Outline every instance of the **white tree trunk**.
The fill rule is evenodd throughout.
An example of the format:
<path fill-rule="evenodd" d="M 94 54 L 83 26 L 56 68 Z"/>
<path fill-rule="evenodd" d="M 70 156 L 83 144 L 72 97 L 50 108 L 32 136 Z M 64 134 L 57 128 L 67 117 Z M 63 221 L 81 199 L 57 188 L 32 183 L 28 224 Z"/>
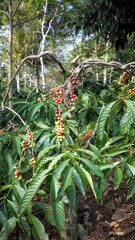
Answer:
<path fill-rule="evenodd" d="M 49 25 L 47 30 L 44 34 L 45 16 L 46 18 L 47 7 L 47 0 L 46 0 L 46 4 L 44 7 L 43 5 L 45 15 L 44 16 L 42 22 L 41 30 L 42 36 L 42 40 L 40 45 L 41 51 L 40 53 L 43 53 L 45 48 L 45 43 L 47 35 L 50 30 L 52 22 L 54 18 L 50 20 L 52 21 L 49 22 Z M 41 68 L 41 73 L 42 83 L 42 87 L 45 88 L 46 86 L 45 78 L 44 74 L 44 70 L 43 57 L 40 58 Z"/>
<path fill-rule="evenodd" d="M 104 74 L 103 83 L 106 84 L 107 82 L 107 68 L 105 65 L 104 70 Z M 108 52 L 109 42 L 107 42 L 106 45 L 106 51 L 105 60 L 107 63 L 108 59 Z"/>
<path fill-rule="evenodd" d="M 12 4 L 12 0 L 9 0 L 9 67 L 8 80 L 8 84 L 9 84 L 12 78 L 12 54 L 13 38 L 13 19 Z M 10 87 L 9 94 L 9 98 L 13 97 L 13 84 L 11 84 Z M 13 108 L 13 102 L 11 101 L 9 101 L 9 107 L 12 108 Z"/>
<path fill-rule="evenodd" d="M 17 92 L 20 93 L 20 74 L 18 73 L 16 77 L 17 85 Z"/>

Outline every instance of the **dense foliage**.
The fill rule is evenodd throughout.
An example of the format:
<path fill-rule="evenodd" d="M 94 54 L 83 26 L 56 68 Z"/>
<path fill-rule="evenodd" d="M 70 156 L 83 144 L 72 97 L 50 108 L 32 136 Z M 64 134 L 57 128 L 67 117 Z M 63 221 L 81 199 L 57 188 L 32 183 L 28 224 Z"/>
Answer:
<path fill-rule="evenodd" d="M 13 1 L 14 24 L 13 39 L 13 73 L 17 69 L 22 59 L 29 55 L 35 56 L 32 58 L 28 58 L 24 65 L 19 70 L 13 79 L 13 98 L 4 99 L 6 88 L 11 86 L 7 82 L 8 64 L 7 57 L 7 44 L 8 40 L 6 36 L 7 26 L 7 18 L 3 18 L 0 23 L 2 32 L 0 50 L 2 60 L 0 78 L 0 100 L 1 104 L 0 121 L 0 240 L 9 239 L 15 228 L 21 229 L 28 239 L 43 240 L 49 239 L 44 226 L 36 214 L 37 210 L 42 211 L 47 222 L 56 227 L 62 236 L 66 222 L 66 213 L 65 202 L 68 201 L 71 214 L 75 212 L 76 206 L 76 196 L 79 191 L 84 198 L 89 187 L 98 203 L 101 199 L 109 176 L 113 176 L 114 184 L 114 190 L 118 188 L 123 179 L 129 184 L 127 199 L 131 198 L 135 192 L 135 101 L 135 87 L 134 62 L 126 67 L 115 68 L 112 64 L 109 69 L 104 61 L 114 61 L 120 65 L 119 60 L 123 64 L 134 61 L 134 34 L 130 36 L 124 50 L 115 51 L 110 42 L 111 41 L 117 46 L 123 46 L 128 34 L 134 32 L 134 18 L 131 14 L 131 21 L 124 23 L 132 9 L 134 14 L 134 8 L 127 0 L 125 5 L 115 1 L 78 1 L 74 1 L 72 5 L 67 1 L 50 1 L 46 7 L 43 0 L 28 0 L 24 1 Z M 101 59 L 104 64 L 90 65 L 78 72 L 77 71 L 88 58 Z M 44 47 L 50 53 L 44 56 L 43 63 L 44 74 L 42 74 L 40 58 L 35 57 L 42 52 L 41 47 L 45 36 Z M 4 13 L 8 14 L 7 0 L 0 4 L 1 17 Z M 83 28 L 84 32 L 79 32 L 79 37 L 75 40 L 74 29 L 79 29 Z M 29 11 L 35 18 L 26 22 L 29 16 Z M 99 42 L 94 41 L 100 28 Z M 92 34 L 89 38 L 84 38 L 84 34 Z M 45 87 L 41 80 L 45 76 Z M 129 10 L 125 16 L 125 7 Z M 71 62 L 78 55 L 77 61 Z M 72 49 L 66 52 L 67 47 Z M 129 23 L 131 28 L 126 28 Z M 12 102 L 12 107 L 7 107 Z M 88 23 L 92 22 L 92 28 Z M 71 20 L 69 25 L 70 16 Z"/>

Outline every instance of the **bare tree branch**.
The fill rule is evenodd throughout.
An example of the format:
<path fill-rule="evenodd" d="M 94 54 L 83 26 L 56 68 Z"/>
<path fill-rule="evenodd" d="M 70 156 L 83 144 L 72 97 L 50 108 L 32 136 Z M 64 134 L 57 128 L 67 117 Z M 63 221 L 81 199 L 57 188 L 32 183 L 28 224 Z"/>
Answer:
<path fill-rule="evenodd" d="M 81 67 L 86 68 L 88 68 L 94 65 L 103 65 L 107 67 L 115 67 L 119 68 L 123 70 L 127 68 L 128 67 L 135 68 L 135 62 L 133 62 L 123 65 L 119 62 L 115 61 L 106 62 L 99 59 L 89 59 L 78 65 L 77 69 L 76 67 L 76 72 L 81 71 L 78 69 L 81 69 Z"/>
<path fill-rule="evenodd" d="M 15 27 L 28 22 L 35 19 L 40 17 L 44 15 L 46 13 L 42 13 L 38 15 L 30 18 L 18 23 L 13 25 L 13 27 Z"/>
<path fill-rule="evenodd" d="M 12 83 L 16 76 L 20 70 L 22 66 L 25 62 L 26 61 L 30 59 L 38 59 L 46 55 L 53 59 L 60 67 L 64 74 L 66 71 L 63 65 L 55 56 L 53 52 L 49 51 L 46 51 L 38 55 L 31 55 L 26 57 L 22 60 L 15 73 L 12 77 L 12 78 L 9 84 L 3 100 L 2 105 L 1 104 L 2 109 L 4 108 L 4 104 L 7 97 Z"/>
<path fill-rule="evenodd" d="M 12 109 L 8 107 L 4 106 L 4 109 L 7 109 L 16 115 L 21 121 L 28 131 L 32 134 L 32 132 L 28 125 L 26 123 L 18 113 L 17 113 Z"/>
<path fill-rule="evenodd" d="M 20 0 L 17 6 L 13 16 L 12 19 L 13 20 L 17 12 L 20 5 L 22 1 L 23 0 Z"/>

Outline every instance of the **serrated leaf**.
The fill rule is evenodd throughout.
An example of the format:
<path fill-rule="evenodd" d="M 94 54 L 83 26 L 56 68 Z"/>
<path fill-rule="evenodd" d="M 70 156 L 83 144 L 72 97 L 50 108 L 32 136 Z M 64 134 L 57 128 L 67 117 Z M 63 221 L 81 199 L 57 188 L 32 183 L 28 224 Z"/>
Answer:
<path fill-rule="evenodd" d="M 123 178 L 123 174 L 122 170 L 118 167 L 116 167 L 114 173 L 114 189 L 117 190 L 115 189 L 119 188 L 119 186 Z"/>
<path fill-rule="evenodd" d="M 33 106 L 31 108 L 29 112 L 28 119 L 27 117 L 28 122 L 30 122 L 38 111 L 44 104 L 44 102 L 41 102 L 37 103 Z"/>
<path fill-rule="evenodd" d="M 31 214 L 32 215 L 29 215 L 30 220 L 33 226 L 32 228 L 32 232 L 34 236 L 35 240 L 49 240 L 48 236 L 45 231 L 43 224 L 40 222 L 38 218 Z"/>
<path fill-rule="evenodd" d="M 123 135 L 126 133 L 128 133 L 130 129 L 132 122 L 133 124 L 133 119 L 131 114 L 129 110 L 127 108 L 127 110 L 124 114 L 120 122 L 120 134 Z"/>
<path fill-rule="evenodd" d="M 39 152 L 38 156 L 37 157 L 37 161 L 41 160 L 50 150 L 55 148 L 56 147 L 58 146 L 56 145 L 52 145 L 48 147 L 47 147 Z"/>
<path fill-rule="evenodd" d="M 14 217 L 11 218 L 7 221 L 5 222 L 1 230 L 0 235 L 0 240 L 8 240 L 8 237 L 10 234 L 14 229 L 16 225 L 17 219 Z"/>
<path fill-rule="evenodd" d="M 59 189 L 58 194 L 57 200 L 61 200 L 60 199 L 62 196 L 64 192 L 69 185 L 71 185 L 72 178 L 72 174 L 73 168 L 70 168 L 67 172 L 63 179 L 62 183 Z"/>
<path fill-rule="evenodd" d="M 30 227 L 28 223 L 26 218 L 24 217 L 23 216 L 20 220 L 20 221 L 19 225 L 20 223 L 22 230 L 23 228 L 23 231 L 28 238 L 29 240 L 31 236 L 31 232 Z"/>
<path fill-rule="evenodd" d="M 61 174 L 67 165 L 70 160 L 71 159 L 67 159 L 67 160 L 61 162 L 59 166 L 57 168 L 54 173 L 54 175 L 59 181 L 59 179 L 61 176 Z"/>
<path fill-rule="evenodd" d="M 75 186 L 72 180 L 70 187 L 69 185 L 66 190 L 67 197 L 69 201 L 71 212 L 72 213 L 75 208 L 76 204 L 76 191 Z"/>
<path fill-rule="evenodd" d="M 20 136 L 13 136 L 12 139 L 13 146 L 18 155 L 21 153 L 21 140 Z"/>
<path fill-rule="evenodd" d="M 34 176 L 32 181 L 25 193 L 22 199 L 21 200 L 18 211 L 18 217 L 20 217 L 23 213 L 34 196 L 37 192 L 42 183 L 45 179 L 46 178 L 49 171 L 47 168 L 46 170 L 44 170 L 40 172 Z"/>
<path fill-rule="evenodd" d="M 100 140 L 102 141 L 104 136 L 105 127 L 108 116 L 113 106 L 116 102 L 113 102 L 111 103 L 104 108 L 99 117 L 98 121 L 97 134 Z"/>
<path fill-rule="evenodd" d="M 79 189 L 82 195 L 85 196 L 85 191 L 83 183 L 80 176 L 76 170 L 74 168 L 72 174 L 75 181 L 76 182 Z"/>
<path fill-rule="evenodd" d="M 95 191 L 93 181 L 91 175 L 90 176 L 89 172 L 87 172 L 82 166 L 82 170 L 83 170 L 88 181 L 92 190 L 95 197 L 97 200 L 97 195 Z"/>
<path fill-rule="evenodd" d="M 98 176 L 101 177 L 103 177 L 103 174 L 99 167 L 95 164 L 86 159 L 82 158 L 80 158 L 81 162 L 82 162 L 90 169 Z"/>
<path fill-rule="evenodd" d="M 132 197 L 135 193 L 135 176 L 134 176 L 131 183 L 129 191 L 127 196 L 127 200 Z"/>
<path fill-rule="evenodd" d="M 63 199 L 62 199 L 59 201 L 56 200 L 58 193 L 58 191 L 60 187 L 60 185 L 58 181 L 55 177 L 54 175 L 52 178 L 50 190 L 51 196 L 51 203 L 53 212 L 53 216 L 55 221 L 56 226 L 58 229 L 60 233 L 61 234 L 64 229 L 65 221 L 65 213 L 64 208 Z"/>

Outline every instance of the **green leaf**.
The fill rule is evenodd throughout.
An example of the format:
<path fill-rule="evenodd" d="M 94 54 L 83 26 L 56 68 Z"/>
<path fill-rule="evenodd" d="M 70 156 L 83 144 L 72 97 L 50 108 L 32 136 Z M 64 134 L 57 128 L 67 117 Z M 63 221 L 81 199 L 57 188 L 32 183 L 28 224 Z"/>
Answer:
<path fill-rule="evenodd" d="M 131 165 L 128 163 L 127 164 L 127 165 L 131 172 L 134 177 L 135 175 L 135 167 Z"/>
<path fill-rule="evenodd" d="M 68 200 L 69 200 L 71 212 L 72 213 L 75 208 L 76 204 L 76 191 L 75 186 L 73 182 L 74 181 L 72 181 L 70 186 L 67 187 L 66 192 Z"/>
<path fill-rule="evenodd" d="M 37 161 L 41 160 L 48 152 L 58 146 L 56 145 L 52 145 L 48 147 L 47 147 L 39 152 L 38 156 L 37 157 Z"/>
<path fill-rule="evenodd" d="M 16 151 L 19 156 L 21 152 L 21 140 L 20 136 L 13 136 L 12 139 L 13 146 Z"/>
<path fill-rule="evenodd" d="M 18 204 L 20 204 L 20 202 L 26 191 L 27 190 L 25 190 L 21 187 L 19 185 L 15 185 L 13 186 L 13 190 L 15 197 L 15 198 Z"/>
<path fill-rule="evenodd" d="M 82 165 L 81 167 L 79 164 L 75 166 L 75 168 L 78 173 L 79 174 L 82 181 L 84 187 L 86 187 L 88 185 L 88 181 L 82 169 Z"/>
<path fill-rule="evenodd" d="M 50 223 L 50 224 L 55 226 L 56 225 L 54 220 L 53 215 L 52 207 L 49 205 L 43 202 L 34 202 L 34 205 L 39 208 L 41 208 L 45 215 L 45 217 L 48 223 Z"/>
<path fill-rule="evenodd" d="M 54 173 L 54 175 L 59 181 L 59 179 L 61 176 L 61 174 L 67 165 L 70 160 L 71 159 L 67 159 L 67 160 L 61 162 L 59 166 L 57 168 Z"/>
<path fill-rule="evenodd" d="M 73 174 L 72 172 L 73 178 L 74 178 L 81 193 L 85 198 L 85 191 L 83 183 L 80 176 L 76 170 L 74 168 L 73 170 Z"/>
<path fill-rule="evenodd" d="M 30 122 L 38 111 L 45 103 L 44 102 L 41 102 L 37 103 L 33 106 L 31 108 L 29 112 L 28 119 L 27 117 L 28 122 Z"/>
<path fill-rule="evenodd" d="M 49 120 L 54 126 L 55 120 L 55 109 L 54 104 L 50 104 L 49 107 Z"/>
<path fill-rule="evenodd" d="M 93 151 L 97 156 L 97 158 L 101 160 L 102 162 L 103 160 L 102 155 L 101 154 L 97 147 L 95 145 L 89 144 L 91 151 Z"/>
<path fill-rule="evenodd" d="M 120 101 L 116 102 L 116 103 L 112 108 L 110 114 L 109 112 L 109 117 L 107 123 L 107 131 L 109 132 L 112 126 L 112 124 L 114 120 L 114 119 L 119 111 L 120 111 L 121 105 L 121 101 Z"/>
<path fill-rule="evenodd" d="M 13 186 L 11 184 L 7 184 L 1 187 L 0 188 L 0 192 L 1 192 Z"/>
<path fill-rule="evenodd" d="M 8 181 L 9 181 L 12 175 L 13 171 L 13 166 L 12 157 L 8 149 L 4 149 L 6 150 L 2 151 L 2 155 L 6 166 L 8 168 L 7 175 Z"/>
<path fill-rule="evenodd" d="M 85 108 L 88 109 L 89 105 L 89 94 L 85 92 L 82 97 L 82 102 Z"/>
<path fill-rule="evenodd" d="M 80 149 L 75 150 L 85 154 L 92 156 L 93 158 L 98 160 L 99 162 L 100 160 L 98 156 L 96 156 L 98 155 L 93 152 L 89 150 L 83 149 L 82 148 Z"/>
<path fill-rule="evenodd" d="M 7 200 L 7 203 L 8 207 L 10 210 L 13 216 L 17 217 L 18 206 L 13 202 L 9 200 Z"/>
<path fill-rule="evenodd" d="M 128 133 L 130 129 L 131 125 L 133 122 L 133 120 L 132 115 L 128 109 L 127 110 L 124 114 L 120 122 L 120 134 L 123 135 L 126 133 Z"/>
<path fill-rule="evenodd" d="M 79 133 L 77 129 L 77 128 L 74 127 L 70 125 L 68 125 L 68 126 L 73 133 L 77 136 L 79 135 Z"/>
<path fill-rule="evenodd" d="M 34 122 L 36 126 L 45 130 L 50 130 L 51 129 L 50 125 L 46 123 L 43 119 L 36 118 L 34 121 Z"/>
<path fill-rule="evenodd" d="M 67 188 L 70 184 L 71 185 L 72 178 L 72 174 L 73 168 L 69 169 L 64 177 L 63 181 L 62 182 L 61 187 L 59 188 L 57 200 L 61 200 L 60 199 L 62 196 L 64 192 Z"/>
<path fill-rule="evenodd" d="M 125 137 L 123 136 L 117 136 L 110 138 L 106 143 L 104 147 L 100 150 L 102 152 L 106 150 L 108 148 L 113 144 L 119 141 Z"/>
<path fill-rule="evenodd" d="M 112 150 L 105 154 L 105 156 L 109 157 L 113 157 L 121 154 L 129 151 L 130 150 L 124 149 L 119 149 L 121 150 L 118 149 L 114 150 L 116 149 Z"/>
<path fill-rule="evenodd" d="M 82 158 L 80 158 L 81 162 L 82 162 L 90 169 L 98 176 L 101 177 L 103 177 L 103 173 L 102 172 L 98 166 L 89 160 Z"/>
<path fill-rule="evenodd" d="M 82 166 L 82 170 L 83 170 L 86 177 L 89 183 L 95 197 L 96 199 L 97 197 L 97 195 L 95 191 L 92 178 L 90 174 L 89 175 L 89 171 L 88 173 Z"/>
<path fill-rule="evenodd" d="M 0 240 L 8 240 L 8 237 L 10 234 L 14 229 L 16 225 L 17 219 L 15 217 L 11 217 L 8 221 L 5 222 L 1 230 L 0 235 Z"/>
<path fill-rule="evenodd" d="M 131 183 L 129 191 L 127 196 L 127 200 L 132 197 L 135 193 L 135 176 L 134 176 Z"/>
<path fill-rule="evenodd" d="M 28 238 L 29 240 L 31 236 L 31 232 L 30 227 L 28 223 L 26 218 L 24 217 L 23 216 L 20 220 L 20 223 L 18 223 L 22 226 L 21 227 L 23 230 L 25 234 Z"/>
<path fill-rule="evenodd" d="M 135 102 L 131 100 L 124 100 L 130 112 L 130 115 L 131 113 L 135 123 Z"/>
<path fill-rule="evenodd" d="M 53 213 L 53 215 L 55 222 L 56 226 L 58 229 L 60 233 L 61 234 L 64 229 L 65 221 L 65 215 L 64 208 L 63 199 L 62 199 L 59 201 L 56 200 L 58 193 L 58 191 L 60 187 L 60 185 L 58 181 L 55 177 L 54 175 L 52 178 L 50 190 L 51 196 L 51 201 Z"/>
<path fill-rule="evenodd" d="M 123 174 L 122 170 L 118 167 L 116 167 L 114 173 L 114 189 L 120 188 L 119 187 L 119 186 L 123 178 Z"/>
<path fill-rule="evenodd" d="M 34 236 L 35 240 L 49 240 L 48 236 L 45 231 L 43 224 L 40 222 L 38 218 L 31 214 L 29 216 L 30 222 L 31 222 L 33 226 L 32 228 L 32 232 Z"/>
<path fill-rule="evenodd" d="M 111 110 L 113 106 L 116 102 L 113 102 L 111 103 L 104 108 L 99 117 L 97 130 L 97 134 L 100 140 L 102 141 L 104 136 L 105 126 L 107 121 L 108 115 L 109 115 Z"/>
<path fill-rule="evenodd" d="M 47 168 L 46 170 L 44 170 L 40 172 L 34 176 L 32 181 L 25 193 L 22 199 L 21 200 L 18 211 L 18 217 L 20 217 L 23 213 L 34 196 L 37 192 L 42 183 L 45 179 L 46 178 L 49 171 Z"/>
<path fill-rule="evenodd" d="M 117 166 L 120 162 L 121 161 L 116 161 L 118 162 L 110 163 L 98 163 L 98 167 L 101 168 L 99 169 L 103 171 L 107 169 L 112 169 Z"/>

